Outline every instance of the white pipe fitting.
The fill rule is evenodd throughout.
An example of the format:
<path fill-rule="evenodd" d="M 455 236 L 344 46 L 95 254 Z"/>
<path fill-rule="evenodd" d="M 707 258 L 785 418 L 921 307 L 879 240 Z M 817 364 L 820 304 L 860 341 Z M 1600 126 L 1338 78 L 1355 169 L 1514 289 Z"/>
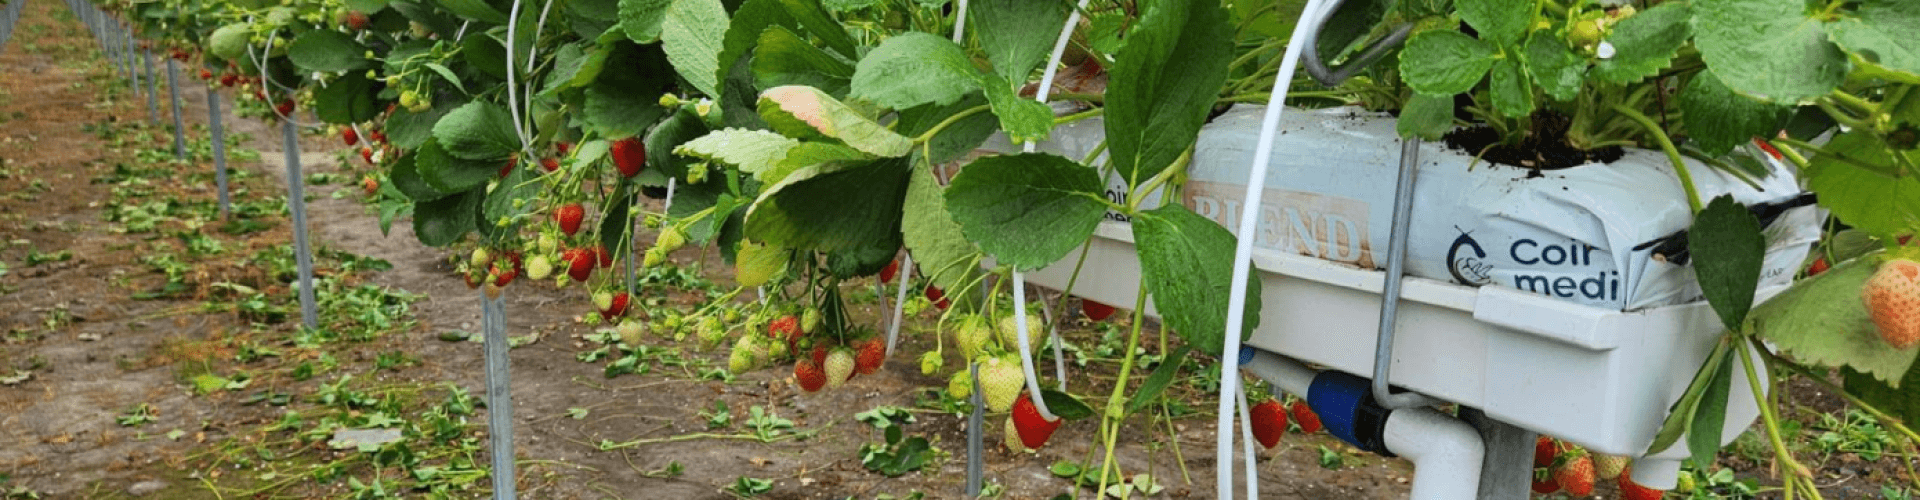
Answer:
<path fill-rule="evenodd" d="M 1469 500 L 1477 497 L 1485 446 L 1478 433 L 1468 424 L 1429 408 L 1421 407 L 1392 411 L 1385 425 L 1383 435 L 1384 443 L 1390 451 L 1415 463 L 1415 476 L 1410 497 L 1414 500 Z"/>
<path fill-rule="evenodd" d="M 1283 392 L 1304 398 L 1317 372 L 1297 361 L 1263 350 L 1256 350 L 1254 356 L 1242 367 L 1256 376 L 1267 381 Z"/>

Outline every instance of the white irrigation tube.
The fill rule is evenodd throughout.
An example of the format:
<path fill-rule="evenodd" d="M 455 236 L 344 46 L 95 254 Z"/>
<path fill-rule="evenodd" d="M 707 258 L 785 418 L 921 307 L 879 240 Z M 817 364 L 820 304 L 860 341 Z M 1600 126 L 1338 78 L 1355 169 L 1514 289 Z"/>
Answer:
<path fill-rule="evenodd" d="M 1216 491 L 1219 498 L 1231 500 L 1232 496 L 1234 439 L 1231 430 L 1235 413 L 1236 399 L 1230 396 L 1239 389 L 1239 349 L 1241 345 L 1253 245 L 1260 210 L 1243 210 L 1238 225 L 1236 247 L 1230 279 L 1230 290 L 1220 373 L 1221 395 L 1218 403 L 1216 431 L 1216 463 L 1226 466 L 1224 471 L 1217 471 Z M 1254 153 L 1242 206 L 1259 207 L 1264 193 L 1268 167 L 1284 101 L 1311 29 L 1297 22 L 1280 65 L 1263 118 L 1261 130 Z M 1300 19 L 1309 20 L 1323 9 L 1328 0 L 1309 0 Z M 1248 481 L 1257 481 L 1257 473 L 1250 467 Z"/>
<path fill-rule="evenodd" d="M 1055 420 L 1059 418 L 1052 412 L 1045 402 L 1039 386 L 1030 347 L 1026 309 L 1024 273 L 1015 268 L 1012 274 L 1013 282 L 1015 327 L 1024 376 L 1029 394 L 1038 412 L 1047 420 Z M 1088 0 L 1080 0 L 1067 19 L 1044 67 L 1042 78 L 1034 99 L 1043 104 L 1047 103 L 1053 81 L 1057 74 L 1057 67 Z M 1057 376 L 1064 386 L 1064 362 L 1056 329 L 1048 328 L 1052 333 Z M 1038 148 L 1036 142 L 1028 141 L 1023 146 L 1023 152 L 1032 153 Z"/>
<path fill-rule="evenodd" d="M 964 30 L 969 8 L 968 0 L 957 0 L 956 17 L 952 39 L 954 43 L 964 46 Z"/>
<path fill-rule="evenodd" d="M 1235 391 L 1238 402 L 1239 417 L 1245 425 L 1240 426 L 1242 434 L 1241 439 L 1248 444 L 1244 449 L 1244 458 L 1248 465 L 1248 476 L 1246 481 L 1247 499 L 1258 499 L 1258 476 L 1256 468 L 1256 453 L 1253 445 L 1255 438 L 1252 431 L 1250 410 L 1244 386 L 1236 385 Z"/>
<path fill-rule="evenodd" d="M 887 354 L 891 355 L 894 351 L 901 325 L 904 320 L 904 304 L 909 281 L 908 277 L 911 273 L 912 265 L 911 252 L 904 252 L 902 262 L 896 269 L 895 277 L 896 289 L 896 296 L 891 321 L 888 325 L 887 342 Z"/>

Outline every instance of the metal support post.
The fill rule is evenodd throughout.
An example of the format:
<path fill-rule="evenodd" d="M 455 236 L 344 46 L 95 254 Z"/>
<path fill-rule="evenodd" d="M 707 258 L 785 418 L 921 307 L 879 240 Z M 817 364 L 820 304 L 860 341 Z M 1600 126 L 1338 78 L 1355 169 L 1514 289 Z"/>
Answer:
<path fill-rule="evenodd" d="M 288 190 L 287 201 L 293 219 L 294 249 L 299 274 L 298 281 L 299 297 L 304 325 L 309 329 L 317 327 L 313 282 L 313 267 L 309 244 L 299 146 L 296 128 L 290 118 L 282 120 L 283 144 L 285 151 Z"/>
<path fill-rule="evenodd" d="M 1492 419 L 1478 409 L 1464 407 L 1459 410 L 1459 417 L 1477 430 L 1485 444 L 1477 500 L 1499 500 L 1528 498 L 1530 492 L 1533 454 L 1536 437 L 1535 433 Z"/>
<path fill-rule="evenodd" d="M 155 125 L 160 125 L 157 103 L 157 80 L 152 59 L 151 49 L 143 47 L 140 52 L 141 62 L 144 70 L 147 87 L 147 106 L 149 113 L 150 122 Z"/>
<path fill-rule="evenodd" d="M 184 126 L 181 114 L 181 102 L 179 90 L 178 69 L 177 61 L 171 57 L 167 57 L 167 69 L 169 84 L 170 100 L 173 122 L 174 149 L 176 158 L 182 160 L 186 159 L 184 136 Z"/>
<path fill-rule="evenodd" d="M 504 308 L 504 291 L 494 298 L 488 298 L 483 288 L 482 292 L 486 385 L 486 398 L 488 410 L 488 431 L 492 468 L 490 473 L 495 500 L 516 500 L 516 491 L 511 392 L 508 354 L 510 347 L 506 331 Z"/>
<path fill-rule="evenodd" d="M 223 220 L 231 220 L 230 198 L 228 185 L 224 139 L 223 116 L 221 108 L 221 95 L 216 91 L 211 82 L 207 82 L 207 100 L 209 111 L 210 137 L 213 158 L 216 169 L 216 182 L 219 210 Z"/>
<path fill-rule="evenodd" d="M 983 443 L 984 423 L 984 408 L 983 389 L 979 377 L 978 364 L 969 362 L 969 370 L 973 386 L 970 399 L 972 409 L 968 419 L 967 434 L 967 447 L 968 451 L 966 468 L 967 476 L 965 493 L 968 498 L 979 497 L 983 487 L 984 449 Z"/>

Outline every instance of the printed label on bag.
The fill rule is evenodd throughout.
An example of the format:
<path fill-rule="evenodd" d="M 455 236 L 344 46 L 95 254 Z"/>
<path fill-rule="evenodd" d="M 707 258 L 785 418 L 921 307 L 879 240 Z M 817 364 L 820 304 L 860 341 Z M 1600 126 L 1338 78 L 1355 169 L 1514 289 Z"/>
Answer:
<path fill-rule="evenodd" d="M 1358 200 L 1315 193 L 1268 188 L 1265 193 L 1256 232 L 1255 246 L 1349 264 L 1365 269 L 1373 269 L 1375 264 L 1368 235 L 1368 204 Z M 1233 230 L 1239 223 L 1245 186 L 1237 184 L 1190 181 L 1183 193 L 1184 203 L 1195 212 Z"/>

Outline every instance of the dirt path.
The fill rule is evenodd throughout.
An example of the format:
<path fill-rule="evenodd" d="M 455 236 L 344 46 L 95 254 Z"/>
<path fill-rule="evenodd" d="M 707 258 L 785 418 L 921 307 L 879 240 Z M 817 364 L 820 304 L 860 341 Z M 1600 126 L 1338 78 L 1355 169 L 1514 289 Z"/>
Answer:
<path fill-rule="evenodd" d="M 212 200 L 212 167 L 204 161 L 174 163 L 142 153 L 171 144 L 163 128 L 145 126 L 145 103 L 115 84 L 82 28 L 58 1 L 32 0 L 0 66 L 0 218 L 0 331 L 0 377 L 31 376 L 0 387 L 0 488 L 20 487 L 53 498 L 208 498 L 209 484 L 242 489 L 268 480 L 233 463 L 216 445 L 274 436 L 259 430 L 289 411 L 247 404 L 247 390 L 196 395 L 194 375 L 273 371 L 274 361 L 234 361 L 244 345 L 288 348 L 298 319 L 263 325 L 234 310 L 210 310 L 205 304 L 233 302 L 221 284 L 246 283 L 283 302 L 291 293 L 280 277 L 263 276 L 245 256 L 289 241 L 284 214 L 260 214 L 268 231 L 221 237 L 227 252 L 188 258 L 187 277 L 174 281 L 152 261 L 192 233 L 217 235 L 218 225 L 183 216 L 166 219 L 153 231 L 132 231 L 118 201 L 155 200 L 126 194 L 145 187 L 197 209 Z M 905 497 L 917 491 L 931 498 L 958 498 L 965 475 L 964 425 L 959 415 L 933 410 L 945 378 L 920 375 L 911 356 L 891 359 L 884 370 L 835 391 L 799 395 L 783 366 L 741 374 L 730 383 L 699 378 L 703 367 L 725 367 L 725 352 L 657 338 L 651 373 L 603 378 L 604 361 L 584 364 L 576 357 L 597 347 L 577 319 L 590 308 L 581 288 L 522 282 L 509 289 L 508 335 L 535 339 L 512 352 L 521 498 L 731 498 L 722 490 L 744 477 L 772 480 L 765 498 Z M 454 276 L 445 251 L 419 246 L 402 219 L 386 237 L 358 194 L 334 196 L 349 183 L 307 187 L 316 248 L 337 248 L 392 263 L 392 269 L 364 275 L 367 283 L 422 295 L 410 310 L 414 326 L 338 351 L 339 371 L 307 381 L 271 379 L 272 390 L 305 394 L 345 373 L 365 374 L 379 383 L 433 387 L 448 381 L 477 396 L 483 390 L 479 343 L 438 341 L 444 331 L 478 332 L 479 295 Z M 1337 471 L 1321 467 L 1322 449 L 1349 449 L 1324 435 L 1291 437 L 1259 470 L 1266 498 L 1398 498 L 1407 492 L 1405 463 L 1349 453 Z M 1175 498 L 1211 497 L 1211 417 L 1194 413 L 1175 422 L 1193 484 L 1181 482 L 1170 449 L 1145 446 L 1167 432 L 1136 418 L 1125 431 L 1119 462 L 1128 473 L 1152 470 Z M 1047 470 L 1055 461 L 1085 459 L 1097 433 L 1092 421 L 1071 422 L 1038 454 L 1014 454 L 1002 448 L 997 417 L 987 432 L 987 479 L 1004 487 L 1004 498 L 1048 498 L 1072 488 Z M 853 415 L 885 404 L 915 410 L 907 435 L 928 437 L 939 451 L 928 468 L 891 479 L 862 467 L 859 448 L 884 434 Z M 285 193 L 278 125 L 228 115 L 229 132 L 251 138 L 239 146 L 259 152 L 259 161 L 236 163 L 236 200 L 261 200 Z M 340 153 L 336 139 L 312 134 L 302 143 L 304 172 L 354 180 L 367 166 Z M 793 424 L 780 434 L 808 436 L 765 443 L 736 437 L 751 433 L 748 410 L 756 406 Z M 910 323 L 902 352 L 919 353 L 931 348 L 931 316 Z M 190 124 L 205 124 L 206 104 L 200 81 L 188 81 L 185 114 Z M 376 356 L 396 350 L 418 359 L 418 365 L 394 371 L 372 369 Z M 1097 363 L 1082 375 L 1095 384 L 1075 391 L 1104 395 L 1114 371 Z M 344 495 L 341 480 L 280 492 L 291 497 Z M 175 172 L 171 181 L 132 182 L 118 171 L 159 168 Z M 192 291 L 154 300 L 129 299 L 182 279 Z M 707 414 L 716 401 L 727 404 L 732 424 L 709 430 Z M 153 409 L 147 423 L 129 426 L 116 421 L 143 404 Z M 663 308 L 698 301 L 682 292 L 656 291 Z M 484 410 L 468 417 L 470 437 L 484 436 Z M 704 263 L 712 280 L 725 281 L 729 272 L 715 260 Z M 456 498 L 485 497 L 483 480 L 476 488 L 449 493 Z M 858 304 L 862 320 L 878 318 L 877 303 Z M 685 469 L 677 477 L 654 477 L 675 461 Z M 695 252 L 682 252 L 679 264 L 688 266 Z M 603 442 L 632 444 L 601 450 Z"/>

